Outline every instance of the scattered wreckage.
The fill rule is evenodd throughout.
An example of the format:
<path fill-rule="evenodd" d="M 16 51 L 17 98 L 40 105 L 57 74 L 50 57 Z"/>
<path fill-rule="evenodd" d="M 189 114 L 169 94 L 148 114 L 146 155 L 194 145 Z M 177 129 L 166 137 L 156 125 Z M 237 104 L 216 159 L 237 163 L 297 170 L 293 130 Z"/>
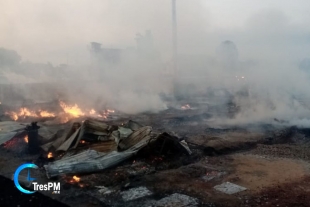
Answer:
<path fill-rule="evenodd" d="M 29 153 L 39 152 L 39 148 L 43 149 L 47 154 L 51 153 L 57 155 L 54 161 L 50 162 L 44 166 L 48 178 L 56 177 L 60 175 L 71 174 L 94 173 L 115 166 L 137 154 L 137 152 L 146 147 L 157 147 L 160 154 L 168 145 L 190 156 L 191 152 L 185 140 L 172 136 L 167 133 L 156 133 L 152 132 L 152 127 L 148 126 L 144 126 L 131 120 L 121 126 L 105 124 L 107 123 L 93 119 L 87 119 L 81 123 L 75 121 L 68 130 L 54 130 L 54 134 L 47 126 L 38 127 L 36 121 L 27 126 L 13 122 L 0 122 L 1 132 L 0 136 L 1 144 L 9 140 L 18 134 L 27 132 L 28 136 L 28 145 Z M 38 145 L 43 142 L 41 146 Z"/>
<path fill-rule="evenodd" d="M 218 155 L 234 151 L 251 148 L 259 144 L 285 143 L 291 140 L 291 135 L 301 130 L 294 128 L 281 128 L 277 130 L 269 130 L 265 133 L 253 131 L 246 131 L 234 129 L 208 128 L 204 125 L 200 128 L 194 124 L 187 127 L 181 127 L 182 117 L 186 121 L 198 120 L 195 111 L 190 109 L 185 105 L 181 115 L 174 111 L 168 111 L 163 114 L 152 115 L 150 121 L 143 116 L 135 116 L 136 121 L 131 121 L 129 117 L 123 116 L 119 119 L 109 119 L 103 120 L 81 117 L 74 119 L 70 122 L 47 124 L 46 122 L 32 123 L 28 125 L 21 121 L 0 121 L 0 145 L 19 139 L 20 143 L 27 136 L 27 145 L 29 153 L 35 155 L 28 159 L 27 154 L 21 153 L 22 160 L 30 160 L 40 154 L 45 158 L 40 164 L 42 176 L 45 180 L 59 177 L 63 187 L 68 188 L 68 192 L 78 193 L 77 188 L 81 188 L 81 192 L 91 192 L 92 197 L 108 204 L 117 200 L 122 204 L 129 203 L 133 204 L 146 202 L 147 206 L 166 206 L 173 203 L 177 206 L 196 206 L 203 201 L 203 196 L 191 192 L 207 191 L 202 195 L 235 196 L 244 191 L 248 192 L 254 188 L 234 179 L 227 179 L 231 173 L 227 165 L 217 164 L 226 159 L 215 156 L 204 158 L 208 155 Z M 162 133 L 166 128 L 161 125 L 168 125 L 170 130 L 174 130 L 171 123 L 179 129 L 194 132 L 198 129 L 204 129 L 203 133 L 196 135 L 185 135 L 177 131 L 183 136 L 187 136 L 185 140 L 166 132 Z M 18 179 L 23 186 L 28 187 L 32 185 L 26 178 L 21 175 Z M 164 157 L 164 161 L 156 161 L 155 158 L 160 159 Z M 193 156 L 179 156 L 178 153 L 188 155 Z M 148 127 L 138 123 L 147 123 Z M 34 162 L 39 162 L 40 155 Z M 200 189 L 201 186 L 208 186 L 204 189 Z M 164 185 L 170 185 L 165 190 Z M 194 162 L 199 164 L 191 166 Z M 126 124 L 124 120 L 129 120 Z M 83 174 L 81 178 L 77 177 Z"/>

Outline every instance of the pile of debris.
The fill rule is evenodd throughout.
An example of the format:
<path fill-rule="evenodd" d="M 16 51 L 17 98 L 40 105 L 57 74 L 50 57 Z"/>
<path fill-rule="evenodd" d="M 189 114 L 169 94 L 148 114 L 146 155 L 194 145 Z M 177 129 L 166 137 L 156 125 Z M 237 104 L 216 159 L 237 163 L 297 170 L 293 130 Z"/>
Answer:
<path fill-rule="evenodd" d="M 51 129 L 46 130 L 47 126 L 38 127 L 37 123 L 33 123 L 29 126 L 25 126 L 14 122 L 6 122 L 6 125 L 2 121 L 3 129 L 5 125 L 7 130 L 1 134 L 0 139 L 5 142 L 18 134 L 27 132 L 29 141 L 28 144 L 29 152 L 34 153 L 35 151 L 39 153 L 39 148 L 49 155 L 53 154 L 53 159 L 49 159 L 50 162 L 44 166 L 48 178 L 54 177 L 67 174 L 80 174 L 97 172 L 115 166 L 137 154 L 143 148 L 148 147 L 148 152 L 155 152 L 160 154 L 172 150 L 177 151 L 185 154 L 190 155 L 191 151 L 184 139 L 180 139 L 167 133 L 156 133 L 152 132 L 152 127 L 148 126 L 144 126 L 136 122 L 130 120 L 125 124 L 119 126 L 115 125 L 110 125 L 105 122 L 93 119 L 88 119 L 81 122 L 75 122 L 66 130 L 54 130 L 54 134 Z"/>

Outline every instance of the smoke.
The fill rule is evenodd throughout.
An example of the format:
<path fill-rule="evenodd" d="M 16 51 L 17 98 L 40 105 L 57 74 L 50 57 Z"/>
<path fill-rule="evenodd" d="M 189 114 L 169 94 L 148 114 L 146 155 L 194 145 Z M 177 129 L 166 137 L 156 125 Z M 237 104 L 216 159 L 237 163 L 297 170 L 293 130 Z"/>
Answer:
<path fill-rule="evenodd" d="M 53 91 L 48 97 L 42 94 L 42 90 L 32 91 L 22 90 L 22 97 L 41 99 L 64 99 L 82 106 L 99 108 L 108 107 L 127 113 L 156 112 L 167 109 L 168 103 L 162 99 L 162 94 L 180 99 L 184 102 L 191 102 L 197 97 L 204 97 L 210 106 L 202 109 L 214 115 L 209 122 L 216 125 L 233 125 L 257 123 L 273 123 L 304 126 L 309 125 L 309 105 L 310 95 L 308 91 L 310 82 L 306 63 L 302 65 L 302 70 L 298 67 L 310 57 L 309 24 L 306 17 L 308 13 L 302 9 L 310 3 L 300 0 L 300 5 L 276 0 L 270 7 L 266 1 L 256 1 L 256 7 L 249 6 L 244 12 L 240 10 L 246 1 L 239 0 L 233 3 L 222 3 L 199 1 L 191 2 L 184 0 L 177 1 L 178 40 L 178 69 L 177 84 L 173 85 L 171 1 L 153 1 L 147 2 L 143 0 L 129 1 L 95 1 L 91 4 L 83 1 L 47 1 L 49 6 L 34 0 L 18 13 L 8 0 L 5 5 L 19 17 L 24 17 L 28 23 L 29 31 L 23 25 L 6 23 L 0 29 L 4 31 L 12 31 L 12 35 L 4 37 L 3 46 L 18 51 L 23 58 L 12 52 L 2 56 L 6 65 L 1 64 L 3 83 L 37 83 L 48 84 L 49 91 Z M 215 106 L 226 112 L 225 116 L 212 112 Z M 5 17 L 11 21 L 16 19 L 6 12 Z M 39 14 L 40 20 L 29 14 Z M 40 63 L 26 62 L 27 58 Z M 65 8 L 71 8 L 70 16 Z M 235 107 L 231 112 L 229 106 Z M 60 10 L 56 4 L 62 5 Z M 25 36 L 18 35 L 24 32 Z M 35 34 L 29 32 L 36 30 Z"/>
<path fill-rule="evenodd" d="M 310 95 L 308 89 L 310 86 L 310 81 L 303 71 L 302 71 L 295 65 L 290 64 L 286 61 L 278 62 L 279 61 L 269 62 L 254 65 L 244 70 L 240 71 L 235 70 L 236 74 L 238 74 L 233 81 L 226 82 L 226 89 L 230 91 L 231 94 L 234 94 L 232 101 L 238 108 L 233 118 L 219 118 L 215 117 L 213 121 L 214 124 L 228 125 L 242 125 L 258 123 L 275 123 L 275 120 L 281 120 L 277 124 L 305 126 L 309 123 L 310 110 L 309 105 Z"/>

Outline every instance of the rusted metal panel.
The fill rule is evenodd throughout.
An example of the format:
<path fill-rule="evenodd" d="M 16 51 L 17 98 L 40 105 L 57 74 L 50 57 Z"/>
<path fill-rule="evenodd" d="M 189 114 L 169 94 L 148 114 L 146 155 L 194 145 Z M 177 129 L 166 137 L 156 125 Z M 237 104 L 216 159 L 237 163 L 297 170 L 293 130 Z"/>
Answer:
<path fill-rule="evenodd" d="M 108 140 L 110 141 L 101 142 L 88 146 L 89 148 L 95 150 L 99 152 L 105 152 L 107 153 L 112 151 L 117 150 L 117 145 L 115 141 L 113 140 Z"/>
<path fill-rule="evenodd" d="M 145 137 L 149 136 L 152 130 L 152 127 L 148 126 L 144 126 L 146 127 L 142 127 L 134 132 L 128 137 L 120 140 L 119 145 L 118 143 L 118 148 L 121 150 L 125 150 L 130 148 L 131 147 L 135 145 L 144 139 L 145 139 Z"/>

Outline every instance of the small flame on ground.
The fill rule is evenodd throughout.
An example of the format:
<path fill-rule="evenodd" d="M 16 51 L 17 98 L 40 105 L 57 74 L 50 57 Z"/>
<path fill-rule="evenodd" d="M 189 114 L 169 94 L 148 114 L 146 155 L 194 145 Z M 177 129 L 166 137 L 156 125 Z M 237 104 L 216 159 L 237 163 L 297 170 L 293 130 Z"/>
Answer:
<path fill-rule="evenodd" d="M 24 138 L 24 140 L 27 144 L 28 142 L 28 136 L 27 134 Z"/>
<path fill-rule="evenodd" d="M 80 182 L 80 178 L 76 176 L 73 176 L 73 180 L 76 182 Z"/>
<path fill-rule="evenodd" d="M 52 158 L 53 156 L 52 152 L 49 152 L 47 156 L 47 158 Z"/>

